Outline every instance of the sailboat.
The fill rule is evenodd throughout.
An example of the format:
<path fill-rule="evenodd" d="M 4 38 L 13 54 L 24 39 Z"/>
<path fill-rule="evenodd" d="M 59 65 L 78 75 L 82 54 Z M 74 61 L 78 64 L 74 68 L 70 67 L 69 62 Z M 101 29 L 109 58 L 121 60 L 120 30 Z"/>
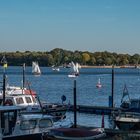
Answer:
<path fill-rule="evenodd" d="M 102 86 L 100 81 L 100 77 L 98 80 L 98 82 L 96 86 L 97 88 L 101 88 Z"/>
<path fill-rule="evenodd" d="M 73 60 L 71 63 L 71 73 L 67 76 L 70 77 L 75 77 L 79 76 L 79 64 L 78 63 L 74 64 Z"/>
<path fill-rule="evenodd" d="M 41 71 L 39 67 L 38 62 L 32 62 L 32 73 L 35 75 L 41 75 Z"/>

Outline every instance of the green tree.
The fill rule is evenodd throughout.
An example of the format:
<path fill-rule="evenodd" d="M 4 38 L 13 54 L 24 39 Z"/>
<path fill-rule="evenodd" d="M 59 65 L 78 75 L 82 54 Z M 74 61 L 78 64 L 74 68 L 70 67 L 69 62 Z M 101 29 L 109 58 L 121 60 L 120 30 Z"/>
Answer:
<path fill-rule="evenodd" d="M 90 59 L 90 55 L 87 53 L 82 53 L 83 63 L 86 64 Z"/>
<path fill-rule="evenodd" d="M 89 64 L 91 65 L 95 65 L 96 64 L 96 60 L 94 56 L 90 56 Z"/>
<path fill-rule="evenodd" d="M 112 63 L 112 59 L 110 57 L 106 57 L 108 58 L 105 58 L 105 65 L 111 65 Z"/>

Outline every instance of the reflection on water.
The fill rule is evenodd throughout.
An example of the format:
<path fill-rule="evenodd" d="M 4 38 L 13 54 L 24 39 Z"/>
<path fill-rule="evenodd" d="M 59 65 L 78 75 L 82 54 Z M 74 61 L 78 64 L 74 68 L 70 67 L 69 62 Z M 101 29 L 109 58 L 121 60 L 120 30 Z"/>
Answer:
<path fill-rule="evenodd" d="M 103 116 L 101 115 L 92 114 L 78 113 L 77 111 L 77 124 L 80 125 L 84 125 L 92 127 L 101 127 L 102 125 L 102 118 Z M 114 123 L 114 122 L 110 116 L 106 115 L 104 115 L 104 123 L 104 127 L 108 128 L 112 128 L 112 129 L 116 127 Z M 66 114 L 67 118 L 69 118 L 73 123 L 74 121 L 74 116 L 72 112 L 67 112 Z"/>

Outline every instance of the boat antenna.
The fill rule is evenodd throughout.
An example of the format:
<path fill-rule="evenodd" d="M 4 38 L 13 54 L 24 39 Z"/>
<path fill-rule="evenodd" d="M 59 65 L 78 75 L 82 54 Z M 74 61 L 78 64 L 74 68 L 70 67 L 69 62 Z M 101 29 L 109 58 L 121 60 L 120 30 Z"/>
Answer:
<path fill-rule="evenodd" d="M 38 95 L 36 95 L 36 97 L 39 103 L 41 109 L 42 115 L 44 112 L 43 107 L 41 103 L 40 99 Z"/>
<path fill-rule="evenodd" d="M 35 96 L 40 106 L 42 114 L 43 113 L 44 113 L 43 107 L 41 103 L 40 99 L 38 95 Z M 30 93 L 32 97 L 32 100 L 34 98 L 32 94 L 32 93 L 29 82 L 27 80 L 27 83 Z"/>

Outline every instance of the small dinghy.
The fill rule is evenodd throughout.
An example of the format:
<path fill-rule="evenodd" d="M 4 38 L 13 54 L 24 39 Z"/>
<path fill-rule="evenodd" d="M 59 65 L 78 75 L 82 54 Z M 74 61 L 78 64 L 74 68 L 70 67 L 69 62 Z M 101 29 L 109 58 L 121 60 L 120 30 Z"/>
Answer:
<path fill-rule="evenodd" d="M 105 131 L 104 133 L 104 129 L 100 128 L 94 129 L 89 130 L 84 128 L 57 128 L 55 129 L 51 129 L 49 135 L 50 138 L 53 138 L 63 140 L 92 140 L 101 138 L 106 136 Z"/>

